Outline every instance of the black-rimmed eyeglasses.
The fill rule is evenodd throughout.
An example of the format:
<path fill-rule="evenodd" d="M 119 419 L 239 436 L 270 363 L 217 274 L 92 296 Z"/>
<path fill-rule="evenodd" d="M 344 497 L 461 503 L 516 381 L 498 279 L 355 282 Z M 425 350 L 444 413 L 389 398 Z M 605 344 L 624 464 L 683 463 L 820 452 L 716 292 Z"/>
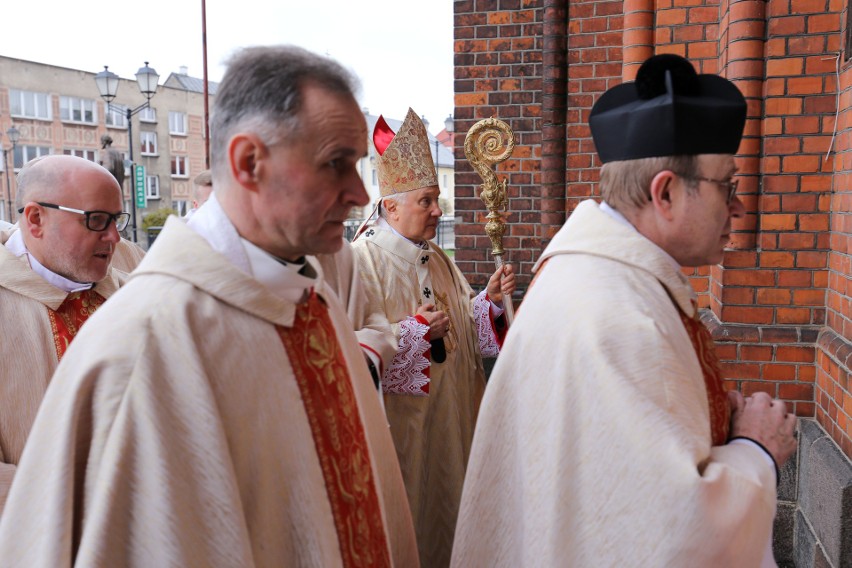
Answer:
<path fill-rule="evenodd" d="M 704 181 L 715 184 L 723 188 L 727 191 L 726 202 L 728 205 L 732 202 L 737 190 L 739 179 L 734 179 L 730 181 L 726 180 L 720 180 L 699 176 L 688 175 L 672 172 L 681 177 L 688 180 L 697 181 Z"/>
<path fill-rule="evenodd" d="M 86 211 L 67 207 L 45 202 L 35 202 L 41 206 L 56 209 L 77 214 L 84 215 L 87 229 L 96 232 L 101 232 L 106 230 L 114 220 L 117 230 L 121 231 L 125 229 L 130 219 L 130 213 L 124 212 L 114 214 L 106 211 Z M 23 209 L 19 209 L 19 213 L 23 211 Z"/>

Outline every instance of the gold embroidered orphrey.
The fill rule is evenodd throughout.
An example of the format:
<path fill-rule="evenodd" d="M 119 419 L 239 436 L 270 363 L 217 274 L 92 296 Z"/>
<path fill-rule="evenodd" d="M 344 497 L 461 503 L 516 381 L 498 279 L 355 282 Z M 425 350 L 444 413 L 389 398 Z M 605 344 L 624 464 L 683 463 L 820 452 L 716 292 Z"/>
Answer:
<path fill-rule="evenodd" d="M 482 179 L 484 183 L 480 185 L 480 197 L 489 211 L 485 230 L 491 242 L 495 265 L 498 269 L 504 265 L 502 239 L 506 229 L 506 222 L 500 211 L 508 211 L 507 179 L 499 181 L 491 167 L 510 158 L 514 148 L 514 131 L 503 121 L 491 117 L 479 121 L 470 128 L 465 139 L 464 148 L 466 157 Z M 510 325 L 514 317 L 514 313 L 511 296 L 503 298 L 507 321 Z"/>
<path fill-rule="evenodd" d="M 444 311 L 448 316 L 450 323 L 448 326 L 447 333 L 445 337 L 445 348 L 448 353 L 454 352 L 458 347 L 458 340 L 456 327 L 452 323 L 452 308 L 450 307 L 448 294 L 435 291 L 434 295 L 435 299 L 436 309 L 440 311 Z"/>

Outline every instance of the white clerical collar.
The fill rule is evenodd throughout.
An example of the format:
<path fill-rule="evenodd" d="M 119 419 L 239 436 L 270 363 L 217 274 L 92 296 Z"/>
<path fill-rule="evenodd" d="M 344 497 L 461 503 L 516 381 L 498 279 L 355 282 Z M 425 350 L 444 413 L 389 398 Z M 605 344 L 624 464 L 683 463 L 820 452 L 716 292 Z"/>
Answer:
<path fill-rule="evenodd" d="M 304 301 L 306 293 L 315 284 L 317 280 L 299 272 L 306 267 L 306 261 L 300 263 L 285 263 L 247 240 L 241 239 L 248 256 L 254 278 L 275 294 L 284 299 L 293 303 L 299 303 Z"/>
<path fill-rule="evenodd" d="M 401 234 L 386 221 L 387 220 L 379 216 L 377 223 L 378 226 L 385 228 L 389 230 L 394 234 L 400 238 L 410 243 L 419 248 L 424 250 L 428 250 L 429 248 L 428 242 L 426 241 L 415 242 Z"/>
<path fill-rule="evenodd" d="M 200 207 L 187 222 L 187 226 L 193 229 L 209 243 L 212 248 L 224 256 L 238 268 L 247 274 L 252 274 L 250 263 L 240 237 L 235 227 L 219 204 L 214 191 L 204 205 L 209 207 Z"/>
<path fill-rule="evenodd" d="M 612 207 L 603 200 L 600 204 L 599 209 L 618 222 L 623 224 L 638 232 L 634 225 L 620 212 Z M 652 241 L 647 239 L 664 254 L 666 258 L 670 260 L 674 267 L 680 270 L 681 268 L 680 264 L 668 253 Z"/>
<path fill-rule="evenodd" d="M 77 292 L 92 289 L 93 283 L 80 283 L 66 278 L 50 270 L 44 266 L 28 251 L 22 237 L 22 230 L 19 229 L 13 232 L 5 244 L 6 248 L 17 257 L 26 256 L 32 270 L 50 284 L 55 287 L 69 293 Z"/>
<path fill-rule="evenodd" d="M 216 198 L 214 192 L 203 206 L 198 209 L 186 224 L 208 241 L 212 248 L 224 256 L 242 271 L 251 275 L 274 294 L 281 298 L 294 303 L 303 301 L 310 288 L 316 285 L 318 273 L 314 266 L 308 264 L 307 275 L 300 274 L 300 270 L 305 267 L 305 263 L 283 263 L 251 242 L 241 237 Z"/>

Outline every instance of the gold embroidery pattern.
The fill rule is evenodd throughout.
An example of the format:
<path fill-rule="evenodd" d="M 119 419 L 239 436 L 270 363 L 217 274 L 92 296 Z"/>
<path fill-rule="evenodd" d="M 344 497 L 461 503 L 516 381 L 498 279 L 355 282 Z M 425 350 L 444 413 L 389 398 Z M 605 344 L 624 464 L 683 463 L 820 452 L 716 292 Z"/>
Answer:
<path fill-rule="evenodd" d="M 448 353 L 453 352 L 458 348 L 458 336 L 456 327 L 453 323 L 453 319 L 451 309 L 449 305 L 448 293 L 440 293 L 436 291 L 434 294 L 435 299 L 436 309 L 440 311 L 444 311 L 449 316 L 450 326 L 446 336 L 444 338 L 445 344 L 445 348 Z"/>
<path fill-rule="evenodd" d="M 689 336 L 701 366 L 707 392 L 710 417 L 711 436 L 713 445 L 722 445 L 726 443 L 729 434 L 731 414 L 730 407 L 723 384 L 721 372 L 715 350 L 715 344 L 710 333 L 698 318 L 697 311 L 695 317 L 691 318 L 678 308 L 679 313 Z"/>
<path fill-rule="evenodd" d="M 59 307 L 55 311 L 48 308 L 48 314 L 54 339 L 54 344 L 59 361 L 83 324 L 106 300 L 100 295 L 92 290 L 86 290 L 81 292 L 70 293 Z"/>
<path fill-rule="evenodd" d="M 322 469 L 338 537 L 343 565 L 347 567 L 390 567 L 389 552 L 365 434 L 357 409 L 357 405 L 344 358 L 337 341 L 333 325 L 320 298 L 313 291 L 308 301 L 297 308 L 295 320 L 291 328 L 276 327 L 292 364 L 310 425 Z"/>
<path fill-rule="evenodd" d="M 432 158 L 428 136 L 425 126 L 413 110 L 409 108 L 404 121 L 383 153 L 376 156 L 377 172 L 381 196 L 385 196 L 402 193 L 429 186 L 438 185 L 437 173 Z"/>

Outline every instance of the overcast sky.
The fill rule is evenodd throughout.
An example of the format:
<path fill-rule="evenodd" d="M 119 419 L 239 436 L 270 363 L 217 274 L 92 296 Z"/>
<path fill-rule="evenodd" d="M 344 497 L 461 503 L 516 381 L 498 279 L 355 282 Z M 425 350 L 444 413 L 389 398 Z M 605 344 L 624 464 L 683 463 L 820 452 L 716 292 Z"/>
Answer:
<path fill-rule="evenodd" d="M 453 112 L 452 23 L 452 1 L 372 0 L 207 0 L 207 51 L 209 80 L 219 81 L 224 73 L 224 63 L 235 48 L 252 45 L 291 43 L 333 57 L 355 72 L 363 82 L 359 102 L 374 114 L 383 114 L 389 118 L 403 119 L 409 105 L 430 121 L 429 131 L 435 134 L 443 128 L 443 120 Z M 203 77 L 202 52 L 201 0 L 92 1 L 42 0 L 35 2 L 3 0 L 0 51 L 2 55 L 99 73 L 105 64 L 122 78 L 131 79 L 146 60 L 161 75 L 161 84 L 169 74 L 186 65 L 190 76 Z"/>

